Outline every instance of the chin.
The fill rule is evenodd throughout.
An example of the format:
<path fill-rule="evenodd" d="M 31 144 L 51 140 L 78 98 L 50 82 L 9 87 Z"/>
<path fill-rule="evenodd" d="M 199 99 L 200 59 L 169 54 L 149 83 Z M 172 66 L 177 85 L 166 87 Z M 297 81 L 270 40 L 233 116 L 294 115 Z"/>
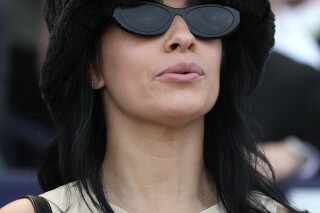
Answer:
<path fill-rule="evenodd" d="M 198 116 L 202 116 L 209 112 L 216 102 L 216 98 L 212 98 L 214 97 L 208 99 L 195 97 L 190 98 L 182 100 L 176 100 L 168 101 L 163 110 L 168 112 L 171 116 L 176 117 L 188 117 L 193 116 L 191 117 Z"/>
<path fill-rule="evenodd" d="M 168 119 L 173 119 L 177 121 L 179 120 L 184 121 L 191 121 L 203 118 L 206 113 L 209 112 L 213 105 L 196 106 L 192 106 L 185 105 L 178 107 L 171 107 L 168 109 L 164 110 L 163 115 L 165 117 L 170 118 Z"/>

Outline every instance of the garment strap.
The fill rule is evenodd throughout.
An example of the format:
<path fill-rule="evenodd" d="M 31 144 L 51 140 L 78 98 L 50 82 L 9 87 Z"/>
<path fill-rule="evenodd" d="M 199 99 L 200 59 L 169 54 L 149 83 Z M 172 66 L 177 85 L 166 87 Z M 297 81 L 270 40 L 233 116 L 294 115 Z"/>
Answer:
<path fill-rule="evenodd" d="M 35 213 L 52 213 L 52 210 L 49 203 L 45 198 L 36 196 L 27 195 L 25 196 L 20 197 L 20 199 L 23 198 L 29 199 L 32 204 L 35 211 Z"/>

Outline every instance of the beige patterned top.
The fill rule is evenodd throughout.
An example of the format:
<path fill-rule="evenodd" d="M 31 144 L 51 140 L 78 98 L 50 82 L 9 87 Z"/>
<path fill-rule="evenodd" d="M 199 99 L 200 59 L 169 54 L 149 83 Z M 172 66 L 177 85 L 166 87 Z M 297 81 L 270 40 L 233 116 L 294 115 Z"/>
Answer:
<path fill-rule="evenodd" d="M 53 213 L 58 213 L 67 211 L 69 213 L 86 213 L 90 212 L 90 211 L 84 200 L 78 195 L 80 194 L 75 186 L 71 183 L 72 184 L 68 184 L 69 187 L 65 187 L 68 185 L 65 185 L 53 190 L 40 195 L 42 197 L 46 198 L 49 202 L 52 209 Z M 265 196 L 258 193 L 254 193 L 257 197 L 266 208 L 272 213 L 277 213 L 277 206 L 275 201 Z M 226 212 L 223 207 L 221 203 L 219 203 L 205 210 L 199 213 L 224 213 Z M 115 213 L 128 213 L 116 205 L 110 204 L 111 207 Z M 97 212 L 91 201 L 86 193 L 83 193 L 90 208 L 93 212 Z"/>

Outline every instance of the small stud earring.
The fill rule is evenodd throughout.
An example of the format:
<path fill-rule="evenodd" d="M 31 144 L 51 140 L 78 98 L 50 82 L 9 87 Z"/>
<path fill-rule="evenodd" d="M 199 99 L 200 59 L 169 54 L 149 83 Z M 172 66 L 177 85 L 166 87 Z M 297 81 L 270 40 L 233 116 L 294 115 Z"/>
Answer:
<path fill-rule="evenodd" d="M 95 82 L 91 81 L 91 87 L 94 88 L 94 83 Z"/>

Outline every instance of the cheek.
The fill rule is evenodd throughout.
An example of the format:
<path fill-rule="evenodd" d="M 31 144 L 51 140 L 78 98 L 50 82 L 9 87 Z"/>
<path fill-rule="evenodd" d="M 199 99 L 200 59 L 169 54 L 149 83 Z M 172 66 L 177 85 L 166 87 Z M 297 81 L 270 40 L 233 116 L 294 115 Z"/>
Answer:
<path fill-rule="evenodd" d="M 131 79 L 139 78 L 143 77 L 144 69 L 153 64 L 156 57 L 152 54 L 156 51 L 152 51 L 152 42 L 147 40 L 141 41 L 141 38 L 135 37 L 120 29 L 116 27 L 114 27 L 103 37 L 102 42 L 103 71 L 104 71 L 105 78 L 108 84 L 113 84 L 114 80 L 125 81 Z"/>
<path fill-rule="evenodd" d="M 144 63 L 143 62 L 137 53 L 137 51 L 135 55 L 127 54 L 131 51 L 126 51 L 119 47 L 116 53 L 109 51 L 105 54 L 104 53 L 103 72 L 106 86 L 105 88 L 107 92 L 111 94 L 115 98 L 120 100 L 123 99 L 127 100 L 126 94 L 128 94 L 127 91 L 132 91 L 133 93 L 137 89 L 137 85 L 143 85 L 143 79 L 140 77 L 144 75 L 143 74 Z"/>
<path fill-rule="evenodd" d="M 209 43 L 207 43 L 206 47 L 203 47 L 204 51 L 202 52 L 201 57 L 204 61 L 202 62 L 207 66 L 206 68 L 208 71 L 207 76 L 208 74 L 208 79 L 210 83 L 208 85 L 208 89 L 209 93 L 208 96 L 215 102 L 219 93 L 220 85 L 221 59 L 222 61 L 222 44 L 221 40 L 214 40 Z"/>
<path fill-rule="evenodd" d="M 122 36 L 122 33 L 109 33 L 110 36 L 106 36 L 103 40 L 102 45 L 102 56 L 103 59 L 102 66 L 103 77 L 105 82 L 104 97 L 104 101 L 108 109 L 112 105 L 124 112 L 129 110 L 125 107 L 135 108 L 136 100 L 139 99 L 143 99 L 147 94 L 146 92 L 142 93 L 141 91 L 146 91 L 148 80 L 151 79 L 149 70 L 151 65 L 155 63 L 153 60 L 157 57 L 151 55 L 153 51 L 148 52 L 148 46 L 150 49 L 150 44 L 144 44 L 133 39 L 128 40 L 127 36 Z"/>
<path fill-rule="evenodd" d="M 219 72 L 217 72 L 211 74 L 208 82 L 209 82 L 206 92 L 204 92 L 203 97 L 205 107 L 204 107 L 206 112 L 210 111 L 214 106 L 215 105 L 219 95 L 220 85 Z"/>

